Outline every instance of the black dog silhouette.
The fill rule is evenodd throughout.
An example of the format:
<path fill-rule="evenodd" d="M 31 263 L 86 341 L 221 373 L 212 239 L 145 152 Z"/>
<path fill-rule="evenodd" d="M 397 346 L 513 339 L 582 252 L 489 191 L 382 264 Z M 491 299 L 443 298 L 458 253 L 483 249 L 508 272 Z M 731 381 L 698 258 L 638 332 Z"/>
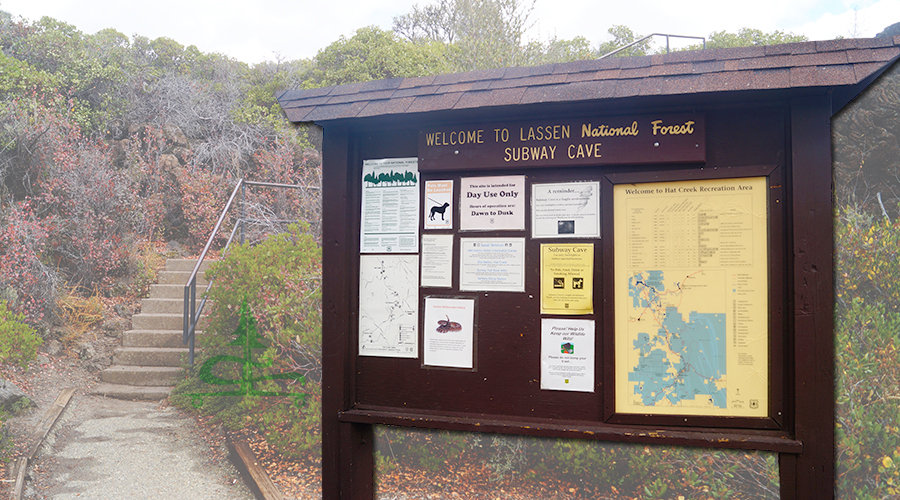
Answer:
<path fill-rule="evenodd" d="M 444 214 L 449 205 L 450 204 L 445 202 L 442 206 L 435 206 L 430 209 L 430 213 L 429 220 L 435 220 L 435 214 L 440 213 L 443 221 L 444 219 Z"/>

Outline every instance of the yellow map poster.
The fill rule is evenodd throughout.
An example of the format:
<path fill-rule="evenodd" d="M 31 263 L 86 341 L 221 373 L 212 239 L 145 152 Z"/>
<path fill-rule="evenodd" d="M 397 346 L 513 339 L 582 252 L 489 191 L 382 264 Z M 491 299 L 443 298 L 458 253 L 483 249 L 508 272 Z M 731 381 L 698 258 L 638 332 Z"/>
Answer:
<path fill-rule="evenodd" d="M 614 191 L 615 326 L 616 412 L 634 414 L 745 417 L 768 417 L 768 255 L 767 184 L 765 177 L 616 185 Z"/>
<path fill-rule="evenodd" d="M 576 315 L 593 314 L 592 292 L 593 288 L 593 273 L 594 251 L 593 244 L 541 244 L 541 314 Z"/>

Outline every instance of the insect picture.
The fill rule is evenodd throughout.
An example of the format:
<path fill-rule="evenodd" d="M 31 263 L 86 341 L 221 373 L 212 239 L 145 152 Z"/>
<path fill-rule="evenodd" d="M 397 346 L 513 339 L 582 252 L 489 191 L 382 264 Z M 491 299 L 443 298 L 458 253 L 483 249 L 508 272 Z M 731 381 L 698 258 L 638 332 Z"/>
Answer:
<path fill-rule="evenodd" d="M 439 320 L 437 329 L 435 330 L 439 333 L 443 333 L 461 331 L 462 327 L 460 323 L 450 321 L 449 316 L 445 316 L 447 320 Z"/>

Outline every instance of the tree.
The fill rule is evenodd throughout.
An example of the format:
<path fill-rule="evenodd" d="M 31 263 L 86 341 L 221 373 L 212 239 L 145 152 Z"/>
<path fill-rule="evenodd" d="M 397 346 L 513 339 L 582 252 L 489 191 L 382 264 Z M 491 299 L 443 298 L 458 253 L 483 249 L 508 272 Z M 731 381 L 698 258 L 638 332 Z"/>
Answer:
<path fill-rule="evenodd" d="M 598 57 L 607 54 L 643 38 L 645 35 L 640 35 L 632 31 L 629 27 L 622 25 L 614 25 L 608 29 L 608 32 L 614 39 L 603 43 L 598 46 L 596 53 Z M 635 45 L 615 54 L 614 57 L 624 57 L 643 56 L 649 54 L 651 50 L 651 42 L 649 38 Z"/>
<path fill-rule="evenodd" d="M 707 49 L 740 47 L 760 45 L 770 45 L 801 42 L 808 41 L 808 37 L 778 30 L 767 33 L 757 29 L 743 28 L 736 33 L 729 33 L 725 31 L 712 32 L 708 37 L 706 44 Z M 693 45 L 687 49 L 693 50 L 703 47 L 700 45 Z"/>
<path fill-rule="evenodd" d="M 414 6 L 408 14 L 394 17 L 393 31 L 411 42 L 420 43 L 436 42 L 448 45 L 454 71 L 463 71 L 522 65 L 528 60 L 524 36 L 532 24 L 529 19 L 534 3 L 524 4 L 517 0 L 441 0 L 437 3 L 423 7 Z"/>
<path fill-rule="evenodd" d="M 303 86 L 309 88 L 400 77 L 409 77 L 445 73 L 451 70 L 446 61 L 447 50 L 443 44 L 423 41 L 419 43 L 401 40 L 397 35 L 374 26 L 358 29 L 351 38 L 342 37 L 324 49 L 320 50 L 314 59 L 315 66 L 308 74 Z"/>

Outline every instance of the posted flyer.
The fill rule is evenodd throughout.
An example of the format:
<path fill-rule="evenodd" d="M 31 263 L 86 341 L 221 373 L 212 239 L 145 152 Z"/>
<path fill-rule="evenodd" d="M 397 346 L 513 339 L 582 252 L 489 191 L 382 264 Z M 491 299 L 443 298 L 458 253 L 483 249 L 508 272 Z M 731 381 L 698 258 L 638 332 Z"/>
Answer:
<path fill-rule="evenodd" d="M 558 319 L 542 318 L 541 323 L 541 389 L 569 391 L 594 392 L 595 368 L 595 325 L 593 320 Z"/>
<path fill-rule="evenodd" d="M 455 298 L 425 297 L 424 328 L 424 366 L 470 369 L 474 368 L 474 332 L 475 298 Z"/>
<path fill-rule="evenodd" d="M 574 182 L 569 183 L 536 184 L 532 185 L 532 238 L 600 238 L 600 182 Z"/>
<path fill-rule="evenodd" d="M 452 288 L 453 234 L 439 234 L 437 235 L 422 235 L 421 270 L 421 287 L 427 287 Z"/>
<path fill-rule="evenodd" d="M 390 159 L 364 160 L 363 165 L 360 249 L 360 253 L 417 253 L 419 241 L 418 234 L 419 197 L 418 172 L 418 158 L 394 158 Z"/>
<path fill-rule="evenodd" d="M 425 229 L 453 229 L 453 180 L 425 181 L 425 198 L 423 206 L 424 210 L 423 218 Z"/>
<path fill-rule="evenodd" d="M 525 288 L 524 276 L 525 272 L 525 238 L 461 238 L 460 243 L 460 290 L 471 291 L 511 291 L 524 292 Z"/>
<path fill-rule="evenodd" d="M 541 244 L 541 314 L 575 315 L 593 314 L 593 304 L 594 244 Z"/>
<path fill-rule="evenodd" d="M 465 178 L 461 179 L 460 210 L 460 230 L 525 230 L 525 176 L 498 176 L 496 177 L 481 177 Z"/>

